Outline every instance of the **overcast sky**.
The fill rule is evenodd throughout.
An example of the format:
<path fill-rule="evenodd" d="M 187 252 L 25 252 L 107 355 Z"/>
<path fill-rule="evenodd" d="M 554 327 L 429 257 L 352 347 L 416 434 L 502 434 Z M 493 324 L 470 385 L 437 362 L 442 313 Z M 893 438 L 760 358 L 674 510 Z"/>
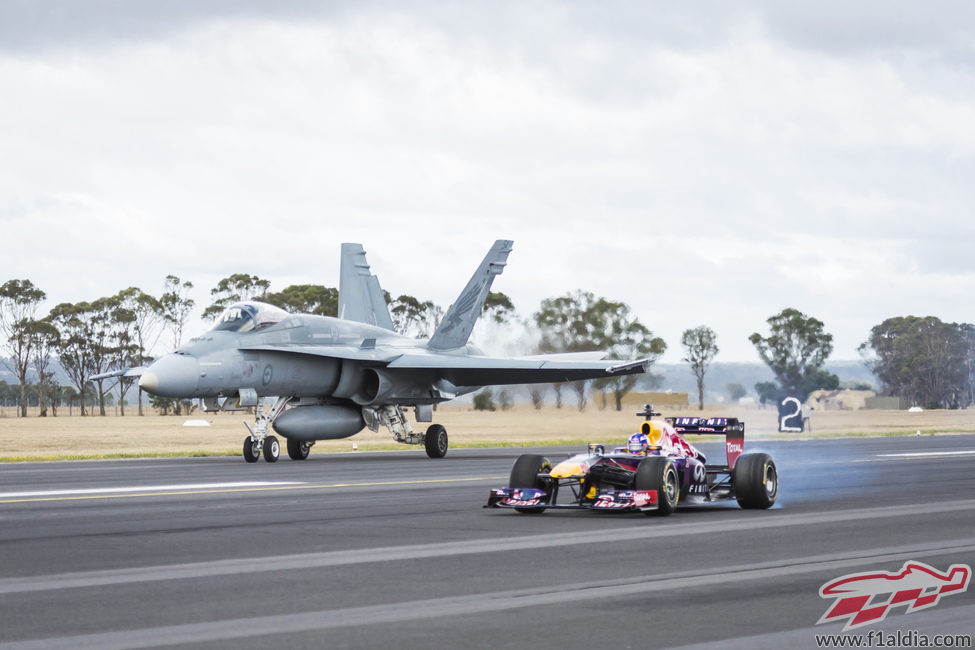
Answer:
<path fill-rule="evenodd" d="M 158 295 L 167 273 L 194 282 L 200 307 L 219 278 L 242 271 L 271 280 L 274 291 L 299 282 L 337 286 L 340 242 L 362 242 L 384 289 L 448 305 L 495 238 L 515 240 L 507 269 L 495 283 L 527 317 L 543 299 L 581 288 L 627 304 L 669 346 L 665 361 L 680 361 L 680 332 L 703 323 L 717 330 L 721 361 L 758 361 L 747 336 L 789 306 L 821 319 L 835 338 L 834 359 L 853 359 L 872 326 L 893 315 L 934 315 L 949 321 L 975 322 L 975 181 L 975 5 L 968 2 L 675 3 L 671 2 L 243 2 L 239 1 L 107 2 L 13 0 L 0 4 L 0 279 L 29 278 L 50 296 L 45 307 L 104 296 L 133 285 Z M 206 326 L 194 316 L 191 333 Z"/>

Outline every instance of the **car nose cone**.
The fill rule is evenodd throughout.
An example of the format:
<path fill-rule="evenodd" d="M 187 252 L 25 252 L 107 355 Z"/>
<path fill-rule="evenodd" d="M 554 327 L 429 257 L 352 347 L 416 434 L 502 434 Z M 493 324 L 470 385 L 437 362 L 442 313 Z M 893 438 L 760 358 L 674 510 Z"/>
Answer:
<path fill-rule="evenodd" d="M 197 391 L 199 379 L 199 372 L 197 360 L 193 357 L 183 354 L 169 354 L 150 365 L 140 378 L 139 383 L 140 388 L 152 394 L 165 397 L 175 397 L 180 398 L 193 397 Z"/>

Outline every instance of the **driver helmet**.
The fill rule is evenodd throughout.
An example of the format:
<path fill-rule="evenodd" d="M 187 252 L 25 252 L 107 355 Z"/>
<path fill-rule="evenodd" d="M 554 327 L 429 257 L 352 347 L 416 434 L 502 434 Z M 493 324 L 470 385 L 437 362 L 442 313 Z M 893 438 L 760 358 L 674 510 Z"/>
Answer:
<path fill-rule="evenodd" d="M 629 438 L 627 446 L 629 453 L 636 454 L 642 454 L 647 452 L 649 445 L 647 436 L 643 433 L 634 433 Z"/>

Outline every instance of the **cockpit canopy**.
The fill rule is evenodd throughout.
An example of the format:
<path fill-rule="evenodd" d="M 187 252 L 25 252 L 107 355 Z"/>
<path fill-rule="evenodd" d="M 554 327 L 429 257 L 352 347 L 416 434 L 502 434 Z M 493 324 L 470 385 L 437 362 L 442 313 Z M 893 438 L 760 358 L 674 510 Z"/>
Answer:
<path fill-rule="evenodd" d="M 210 331 L 226 331 L 242 333 L 262 329 L 282 321 L 289 316 L 288 312 L 273 305 L 255 301 L 249 301 L 235 303 L 226 309 L 212 326 Z"/>

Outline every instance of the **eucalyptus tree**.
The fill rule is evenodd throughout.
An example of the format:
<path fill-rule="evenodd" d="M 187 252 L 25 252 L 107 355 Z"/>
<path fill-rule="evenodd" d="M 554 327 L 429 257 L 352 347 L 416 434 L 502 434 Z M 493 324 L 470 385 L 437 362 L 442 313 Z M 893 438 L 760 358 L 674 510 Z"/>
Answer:
<path fill-rule="evenodd" d="M 481 315 L 500 325 L 508 324 L 515 316 L 515 308 L 509 296 L 501 292 L 494 292 L 489 292 L 483 305 Z"/>
<path fill-rule="evenodd" d="M 703 410 L 703 397 L 704 377 L 711 363 L 719 350 L 716 341 L 716 333 L 709 327 L 702 325 L 695 328 L 686 330 L 682 333 L 681 344 L 684 350 L 682 361 L 689 364 L 697 382 L 699 410 Z"/>
<path fill-rule="evenodd" d="M 569 335 L 570 325 L 579 310 L 576 297 L 571 294 L 542 300 L 538 310 L 531 317 L 531 322 L 539 335 L 538 352 L 542 354 L 552 354 L 569 352 L 572 342 Z M 562 390 L 567 382 L 558 382 L 552 384 L 557 409 L 561 409 L 563 403 Z"/>
<path fill-rule="evenodd" d="M 749 338 L 763 360 L 772 371 L 784 394 L 796 396 L 803 402 L 812 391 L 838 382 L 836 376 L 824 370 L 823 365 L 833 350 L 832 335 L 826 332 L 822 321 L 790 307 L 767 319 L 770 331 L 768 337 L 754 332 Z"/>
<path fill-rule="evenodd" d="M 91 320 L 90 331 L 93 337 L 91 349 L 96 375 L 133 366 L 138 357 L 137 348 L 131 328 L 136 317 L 134 312 L 125 306 L 122 294 L 117 294 L 112 296 L 100 298 L 90 303 L 89 315 Z M 96 380 L 98 397 L 99 413 L 104 417 L 106 396 L 110 388 L 106 388 L 104 379 Z M 120 403 L 127 387 L 120 379 Z M 121 411 L 124 415 L 124 404 Z"/>
<path fill-rule="evenodd" d="M 190 313 L 195 305 L 195 301 L 188 296 L 194 285 L 189 281 L 184 281 L 174 275 L 168 275 L 165 280 L 163 293 L 159 300 L 162 317 L 166 325 L 171 331 L 173 335 L 173 352 L 181 346 L 183 333 Z"/>
<path fill-rule="evenodd" d="M 302 285 L 290 285 L 282 291 L 264 294 L 263 301 L 282 308 L 291 313 L 302 313 L 336 317 L 338 308 L 338 290 L 332 287 L 306 284 Z"/>
<path fill-rule="evenodd" d="M 615 359 L 647 359 L 649 367 L 666 351 L 666 342 L 661 338 L 656 336 L 636 317 L 631 315 L 629 306 L 621 302 L 599 299 L 592 305 L 595 312 L 595 322 L 601 322 L 601 326 L 593 332 L 597 349 L 608 351 L 608 357 Z M 609 390 L 614 396 L 616 411 L 622 411 L 622 398 L 634 388 L 640 375 L 632 374 L 623 376 L 616 375 L 602 379 L 595 380 L 595 386 L 603 391 Z"/>
<path fill-rule="evenodd" d="M 559 297 L 542 300 L 539 310 L 531 317 L 540 335 L 539 349 L 540 353 L 562 353 L 592 351 L 607 351 L 610 357 L 619 359 L 646 358 L 652 363 L 665 351 L 667 344 L 631 315 L 629 306 L 624 303 L 595 296 L 592 292 L 578 290 Z M 598 379 L 597 388 L 612 390 L 618 411 L 622 409 L 622 397 L 636 385 L 635 375 Z M 585 410 L 589 381 L 572 382 L 572 387 L 577 393 L 579 410 Z M 557 406 L 561 405 L 560 384 L 554 384 Z"/>
<path fill-rule="evenodd" d="M 61 303 L 52 309 L 49 316 L 51 323 L 58 329 L 59 335 L 56 345 L 59 361 L 62 367 L 68 375 L 77 391 L 81 408 L 81 415 L 87 415 L 86 405 L 87 389 L 91 377 L 99 372 L 93 352 L 94 338 L 92 315 L 93 309 L 91 304 L 87 302 L 78 303 Z"/>
<path fill-rule="evenodd" d="M 220 280 L 217 286 L 210 290 L 211 304 L 204 309 L 202 317 L 206 320 L 213 320 L 230 305 L 237 302 L 255 299 L 263 299 L 270 286 L 270 282 L 255 275 L 250 275 L 243 273 L 236 273 Z"/>
<path fill-rule="evenodd" d="M 158 342 L 166 323 L 162 301 L 136 287 L 131 287 L 121 291 L 117 296 L 119 300 L 119 311 L 115 317 L 121 320 L 118 324 L 125 333 L 125 339 L 118 342 L 123 346 L 128 343 L 129 353 L 128 358 L 123 357 L 129 366 L 140 366 L 149 363 L 153 358 L 152 353 Z M 119 376 L 120 404 L 121 411 L 124 415 L 124 396 L 134 380 Z M 137 393 L 138 414 L 143 416 L 142 390 L 139 386 Z"/>
<path fill-rule="evenodd" d="M 861 354 L 868 357 L 868 364 L 887 392 L 901 397 L 910 403 L 922 405 L 928 408 L 954 408 L 967 405 L 970 400 L 975 339 L 972 335 L 973 325 L 946 323 L 934 316 L 922 317 L 908 316 L 888 318 L 871 329 L 870 338 L 859 347 Z"/>
<path fill-rule="evenodd" d="M 52 416 L 56 416 L 56 410 L 58 395 L 57 387 L 54 381 L 54 374 L 49 368 L 58 345 L 59 333 L 56 327 L 47 318 L 33 322 L 34 347 L 31 362 L 38 379 L 38 400 L 40 410 L 39 414 L 42 418 L 47 415 L 47 405 L 51 404 Z"/>
<path fill-rule="evenodd" d="M 27 413 L 26 395 L 27 377 L 30 367 L 35 339 L 35 316 L 40 302 L 46 298 L 46 294 L 29 280 L 12 279 L 0 286 L 0 335 L 2 339 L 0 348 L 9 354 L 13 365 L 11 369 L 18 378 L 20 385 L 20 417 L 26 417 Z"/>
<path fill-rule="evenodd" d="M 439 324 L 440 320 L 443 316 L 443 309 L 431 301 L 422 301 L 410 295 L 401 295 L 389 304 L 389 312 L 396 331 L 405 336 L 412 336 L 416 338 L 428 338 Z"/>

